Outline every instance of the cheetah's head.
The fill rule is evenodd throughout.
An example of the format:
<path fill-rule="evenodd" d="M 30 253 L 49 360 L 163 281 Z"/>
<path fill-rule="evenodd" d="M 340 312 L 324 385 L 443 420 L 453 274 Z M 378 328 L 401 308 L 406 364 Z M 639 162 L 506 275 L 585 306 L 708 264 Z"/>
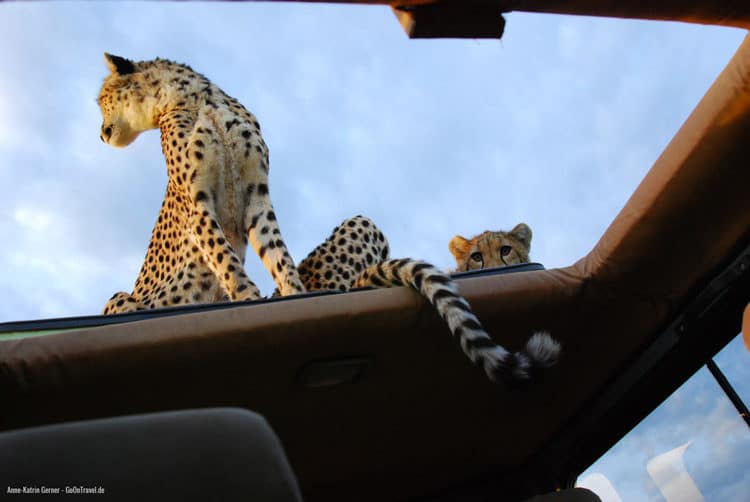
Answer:
<path fill-rule="evenodd" d="M 158 127 L 154 117 L 155 96 L 146 96 L 145 89 L 145 77 L 142 71 L 142 63 L 137 63 L 121 57 L 104 53 L 105 60 L 111 73 L 105 79 L 99 95 L 98 100 L 103 118 L 100 137 L 104 142 L 116 147 L 124 147 L 132 143 L 141 132 Z"/>
<path fill-rule="evenodd" d="M 486 231 L 470 239 L 456 235 L 449 243 L 449 248 L 457 263 L 457 271 L 464 271 L 494 267 L 499 267 L 528 262 L 532 233 L 527 224 L 519 223 L 510 232 L 498 231 Z"/>

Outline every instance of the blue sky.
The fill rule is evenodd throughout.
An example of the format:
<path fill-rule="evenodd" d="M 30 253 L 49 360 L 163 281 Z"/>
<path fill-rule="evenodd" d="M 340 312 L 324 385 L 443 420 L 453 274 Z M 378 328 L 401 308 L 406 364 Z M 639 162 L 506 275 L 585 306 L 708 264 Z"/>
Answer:
<path fill-rule="evenodd" d="M 254 3 L 33 3 L 0 3 L 0 186 L 5 187 L 0 216 L 0 234 L 6 244 L 0 251 L 0 321 L 98 313 L 112 292 L 132 289 L 162 198 L 167 177 L 156 131 L 145 133 L 128 149 L 113 149 L 99 141 L 100 115 L 95 100 L 105 73 L 103 51 L 138 60 L 164 57 L 192 65 L 258 116 L 271 154 L 271 192 L 284 237 L 294 257 L 299 261 L 343 219 L 359 213 L 372 217 L 389 237 L 393 256 L 421 257 L 447 269 L 453 265 L 446 243 L 457 233 L 469 236 L 486 229 L 508 229 L 523 220 L 533 228 L 532 258 L 549 268 L 566 266 L 587 254 L 745 36 L 740 30 L 692 25 L 510 13 L 503 41 L 409 41 L 387 7 Z M 271 278 L 251 252 L 245 267 L 264 293 L 272 291 Z M 737 350 L 732 361 L 747 366 L 747 353 Z"/>
<path fill-rule="evenodd" d="M 602 475 L 606 477 L 623 502 L 632 501 L 661 501 L 665 500 L 647 472 L 647 463 L 654 458 L 689 442 L 683 461 L 685 470 L 694 481 L 706 501 L 746 502 L 750 482 L 750 431 L 706 368 L 702 368 L 604 456 L 579 477 L 580 484 L 593 488 L 599 484 L 589 483 L 591 475 Z M 746 404 L 750 402 L 750 356 L 745 350 L 740 337 L 737 337 L 720 352 L 715 359 L 721 370 L 728 376 Z M 687 495 L 670 502 L 689 502 Z M 617 499 L 603 500 L 609 502 Z"/>

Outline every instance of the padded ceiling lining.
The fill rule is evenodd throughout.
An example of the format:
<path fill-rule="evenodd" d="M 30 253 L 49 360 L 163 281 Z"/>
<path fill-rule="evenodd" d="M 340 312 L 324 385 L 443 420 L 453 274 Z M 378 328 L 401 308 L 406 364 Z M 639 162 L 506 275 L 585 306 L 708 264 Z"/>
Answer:
<path fill-rule="evenodd" d="M 726 260 L 728 252 L 738 252 L 750 227 L 750 199 L 746 192 L 748 177 L 747 161 L 750 157 L 748 134 L 750 130 L 750 40 L 746 37 L 733 58 L 672 140 L 591 253 L 576 265 L 585 275 L 594 277 L 598 282 L 653 302 L 679 303 L 698 280 Z"/>
<path fill-rule="evenodd" d="M 517 11 L 576 15 L 678 21 L 702 24 L 723 25 L 749 29 L 750 25 L 750 2 L 743 0 L 662 0 L 650 2 L 639 0 L 400 0 L 301 0 L 314 3 L 337 3 L 390 5 L 399 12 L 399 7 L 407 7 L 410 12 L 418 12 L 422 7 L 428 12 L 434 12 L 435 7 L 447 6 L 446 11 L 452 11 L 456 5 L 464 6 L 468 15 L 475 11 L 477 28 L 473 30 L 470 25 L 465 26 L 469 32 L 482 33 L 487 22 L 484 16 L 488 10 L 493 9 L 499 13 Z M 426 20 L 431 29 L 440 32 L 441 28 L 432 15 Z M 456 31 L 454 27 L 448 26 L 452 20 L 447 16 L 444 20 L 448 32 Z M 466 24 L 465 16 L 459 16 L 462 23 Z M 275 0 L 279 1 L 298 1 L 296 0 Z"/>
<path fill-rule="evenodd" d="M 671 20 L 695 23 L 733 26 L 746 28 L 750 27 L 750 4 L 742 0 L 720 0 L 716 1 L 696 0 L 662 0 L 651 2 L 636 0 L 571 0 L 567 1 L 555 0 L 500 0 L 496 3 L 502 4 L 504 10 L 511 11 L 542 12 L 564 14 L 661 20 Z"/>

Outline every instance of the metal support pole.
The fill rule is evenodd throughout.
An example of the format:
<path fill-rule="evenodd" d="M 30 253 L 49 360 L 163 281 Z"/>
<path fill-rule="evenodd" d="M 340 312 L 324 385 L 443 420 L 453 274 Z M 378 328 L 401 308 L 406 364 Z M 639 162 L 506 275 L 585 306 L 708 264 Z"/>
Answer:
<path fill-rule="evenodd" d="M 723 373 L 712 359 L 709 359 L 706 364 L 709 370 L 716 380 L 719 385 L 735 407 L 748 426 L 750 428 L 750 413 L 747 407 L 731 385 Z"/>

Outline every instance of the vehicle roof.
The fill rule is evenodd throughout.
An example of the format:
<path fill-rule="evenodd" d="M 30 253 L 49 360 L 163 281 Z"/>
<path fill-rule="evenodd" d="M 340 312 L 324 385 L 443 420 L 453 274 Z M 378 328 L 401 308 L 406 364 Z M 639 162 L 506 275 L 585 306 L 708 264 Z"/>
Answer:
<path fill-rule="evenodd" d="M 133 322 L 0 342 L 0 393 L 12 402 L 0 416 L 0 429 L 69 420 L 161 410 L 215 406 L 241 406 L 263 413 L 281 438 L 307 500 L 359 499 L 370 500 L 479 493 L 490 488 L 515 489 L 520 496 L 561 486 L 615 442 L 740 330 L 741 317 L 750 291 L 750 196 L 750 37 L 746 39 L 595 246 L 586 256 L 564 268 L 458 279 L 461 289 L 490 333 L 508 347 L 519 348 L 532 330 L 547 329 L 563 344 L 563 360 L 538 383 L 522 390 L 494 386 L 457 350 L 438 316 L 423 299 L 403 288 L 324 295 L 145 319 Z M 550 1 L 487 2 L 497 9 L 665 19 L 749 27 L 750 5 L 743 1 L 620 2 Z M 306 369 L 323 361 L 337 361 L 359 367 L 362 373 L 353 383 L 311 389 L 303 384 Z M 455 2 L 398 2 L 415 6 L 459 4 Z"/>

